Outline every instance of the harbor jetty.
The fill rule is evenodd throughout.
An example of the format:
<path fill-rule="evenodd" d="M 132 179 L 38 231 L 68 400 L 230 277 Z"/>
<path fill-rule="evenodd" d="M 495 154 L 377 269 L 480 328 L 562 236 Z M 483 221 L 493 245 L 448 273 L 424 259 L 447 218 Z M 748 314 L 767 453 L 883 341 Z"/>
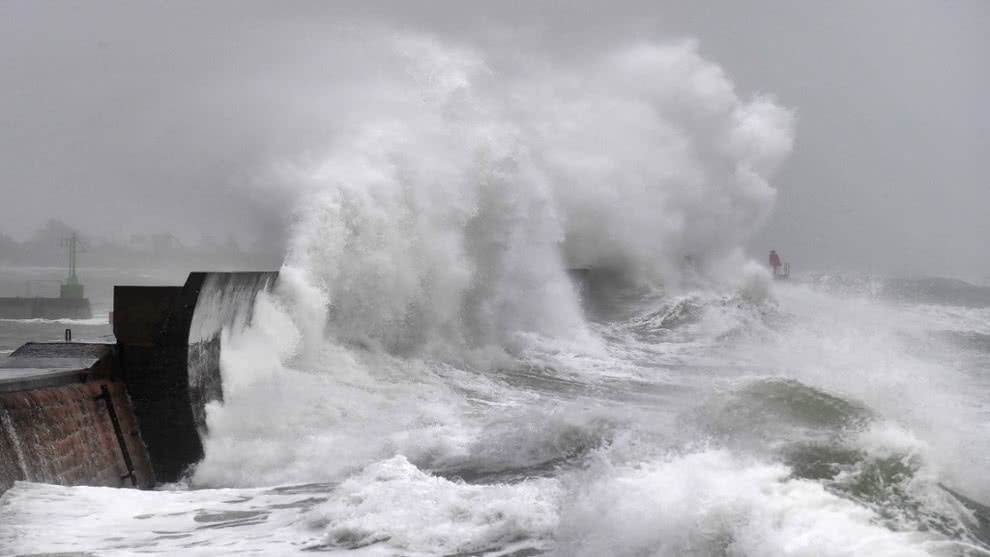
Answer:
<path fill-rule="evenodd" d="M 223 328 L 249 321 L 257 293 L 272 288 L 278 278 L 276 272 L 198 273 L 191 273 L 183 286 L 116 286 L 114 293 L 114 343 L 27 343 L 0 362 L 0 494 L 20 480 L 59 484 L 149 488 L 159 483 L 177 481 L 187 469 L 203 457 L 202 435 L 206 434 L 205 405 L 222 397 L 219 361 Z"/>
<path fill-rule="evenodd" d="M 68 275 L 65 281 L 61 283 L 58 297 L 43 297 L 33 296 L 17 297 L 0 297 L 0 318 L 7 319 L 88 319 L 92 317 L 92 312 L 89 300 L 84 296 L 84 285 L 79 281 L 77 273 L 78 238 L 76 234 L 72 234 L 64 243 L 68 253 Z"/>

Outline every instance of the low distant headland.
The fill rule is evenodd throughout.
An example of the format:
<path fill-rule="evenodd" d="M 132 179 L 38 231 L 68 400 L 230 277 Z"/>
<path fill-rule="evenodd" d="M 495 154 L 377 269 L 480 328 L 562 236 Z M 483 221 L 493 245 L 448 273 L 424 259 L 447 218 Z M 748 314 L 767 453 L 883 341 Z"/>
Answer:
<path fill-rule="evenodd" d="M 76 233 L 81 240 L 80 257 L 82 267 L 136 268 L 151 269 L 181 265 L 185 268 L 196 267 L 215 269 L 246 269 L 277 268 L 281 262 L 282 250 L 277 241 L 248 243 L 229 235 L 223 241 L 203 233 L 197 242 L 182 241 L 176 234 L 169 231 L 136 233 L 120 238 L 107 238 L 86 233 L 56 219 L 51 219 L 26 240 L 19 241 L 0 231 L 0 266 L 15 267 L 63 267 L 66 260 L 65 239 Z"/>

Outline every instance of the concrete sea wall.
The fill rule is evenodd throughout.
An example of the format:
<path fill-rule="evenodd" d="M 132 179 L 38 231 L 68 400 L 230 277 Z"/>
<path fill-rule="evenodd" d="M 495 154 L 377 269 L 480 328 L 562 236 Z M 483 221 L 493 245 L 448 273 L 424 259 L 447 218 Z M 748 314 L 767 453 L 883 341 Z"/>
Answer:
<path fill-rule="evenodd" d="M 183 286 L 141 287 L 117 286 L 114 293 L 114 332 L 117 344 L 55 343 L 28 343 L 0 362 L 0 494 L 18 480 L 84 485 L 151 487 L 157 482 L 174 482 L 204 455 L 201 436 L 205 434 L 205 405 L 212 400 L 223 400 L 219 363 L 223 329 L 249 320 L 257 294 L 274 286 L 277 272 L 247 272 L 243 273 L 191 273 Z"/>
<path fill-rule="evenodd" d="M 186 470 L 203 456 L 201 437 L 205 434 L 205 405 L 212 400 L 222 400 L 220 367 L 221 333 L 224 327 L 249 319 L 254 300 L 258 293 L 273 286 L 277 278 L 275 272 L 238 272 L 234 273 L 191 273 L 183 287 L 143 287 L 117 286 L 114 295 L 114 332 L 118 342 L 119 357 L 124 376 L 157 479 L 166 482 L 177 481 Z"/>
<path fill-rule="evenodd" d="M 154 480 L 123 382 L 113 380 L 113 347 L 101 344 L 40 344 L 30 343 L 16 351 L 3 362 L 0 375 L 0 493 L 19 480 L 65 484 L 151 487 Z"/>

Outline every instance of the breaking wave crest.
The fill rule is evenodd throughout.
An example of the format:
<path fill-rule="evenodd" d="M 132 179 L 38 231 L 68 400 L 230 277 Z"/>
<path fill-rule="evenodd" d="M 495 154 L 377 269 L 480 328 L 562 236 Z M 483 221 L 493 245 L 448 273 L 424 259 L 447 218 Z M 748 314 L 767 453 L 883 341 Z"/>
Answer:
<path fill-rule="evenodd" d="M 389 37 L 385 51 L 372 53 L 402 71 L 377 77 L 375 93 L 365 100 L 359 117 L 347 118 L 324 154 L 287 167 L 285 174 L 301 203 L 286 263 L 325 298 L 327 335 L 337 340 L 402 353 L 451 349 L 460 357 L 464 348 L 516 348 L 521 332 L 582 340 L 587 334 L 578 299 L 565 271 L 569 266 L 608 269 L 673 288 L 684 281 L 735 274 L 741 264 L 738 245 L 753 233 L 772 208 L 775 193 L 766 180 L 792 146 L 792 115 L 763 96 L 744 101 L 719 67 L 701 58 L 694 43 L 623 45 L 576 65 L 535 60 L 510 66 L 481 50 L 421 36 Z"/>
<path fill-rule="evenodd" d="M 567 269 L 574 266 L 605 270 L 635 284 L 672 291 L 691 285 L 765 280 L 765 273 L 746 269 L 738 246 L 757 228 L 773 206 L 774 191 L 766 180 L 792 147 L 792 114 L 765 97 L 741 98 L 721 68 L 699 56 L 695 42 L 626 44 L 577 63 L 535 59 L 512 63 L 472 46 L 445 43 L 431 37 L 399 34 L 364 45 L 377 72 L 354 78 L 367 86 L 358 106 L 334 107 L 335 131 L 325 147 L 283 164 L 279 186 L 298 198 L 297 219 L 276 294 L 260 298 L 251 329 L 228 334 L 222 359 L 225 403 L 210 408 L 207 454 L 193 478 L 205 485 L 335 479 L 371 460 L 401 453 L 416 462 L 459 460 L 477 444 L 492 405 L 511 407 L 532 402 L 486 372 L 537 365 L 545 367 L 570 357 L 610 361 L 606 342 L 590 327 Z M 253 463 L 231 466 L 245 452 L 266 455 Z M 327 467 L 323 453 L 347 453 Z"/>

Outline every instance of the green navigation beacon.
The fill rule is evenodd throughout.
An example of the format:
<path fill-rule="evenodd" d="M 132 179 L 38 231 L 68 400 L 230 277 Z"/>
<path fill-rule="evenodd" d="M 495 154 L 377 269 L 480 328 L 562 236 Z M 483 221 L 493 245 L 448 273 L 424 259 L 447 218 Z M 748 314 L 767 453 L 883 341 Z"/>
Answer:
<path fill-rule="evenodd" d="M 69 261 L 69 274 L 67 280 L 61 285 L 60 292 L 60 298 L 76 299 L 80 299 L 84 298 L 84 285 L 79 282 L 76 271 L 77 263 L 77 255 L 78 239 L 75 232 L 64 242 L 68 249 Z"/>

